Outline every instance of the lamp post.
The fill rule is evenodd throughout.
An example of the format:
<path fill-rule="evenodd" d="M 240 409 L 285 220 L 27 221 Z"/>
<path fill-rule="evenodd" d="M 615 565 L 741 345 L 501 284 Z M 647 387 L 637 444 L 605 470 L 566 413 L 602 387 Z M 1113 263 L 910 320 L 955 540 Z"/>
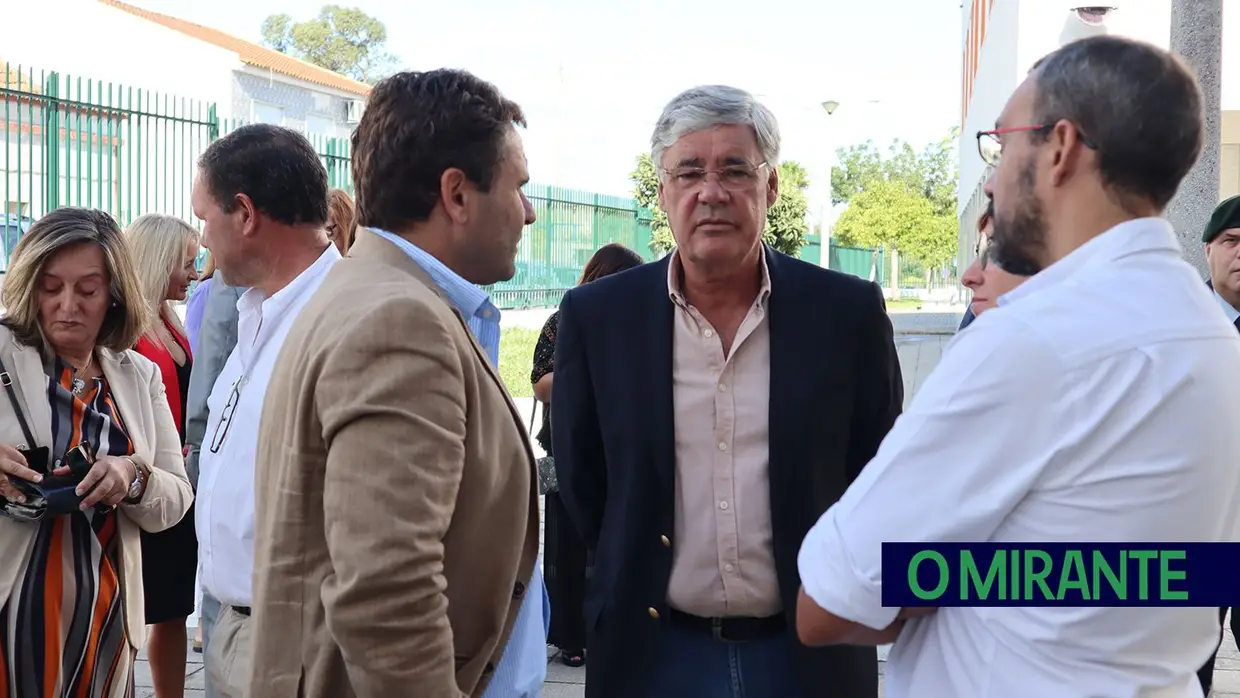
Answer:
<path fill-rule="evenodd" d="M 826 222 L 826 208 L 832 204 L 833 191 L 831 177 L 835 159 L 835 153 L 834 148 L 828 148 L 827 183 L 827 196 L 820 208 L 820 225 L 823 249 L 829 259 L 830 237 Z M 837 100 L 827 100 L 821 102 L 821 106 L 828 116 L 832 116 L 841 107 L 841 102 Z M 892 279 L 894 280 L 898 271 L 895 261 L 896 257 L 893 253 L 891 257 L 893 265 L 892 270 Z M 877 99 L 870 99 L 863 102 L 868 106 L 873 106 L 882 103 Z M 870 272 L 870 281 L 875 280 L 877 273 L 872 262 Z"/>

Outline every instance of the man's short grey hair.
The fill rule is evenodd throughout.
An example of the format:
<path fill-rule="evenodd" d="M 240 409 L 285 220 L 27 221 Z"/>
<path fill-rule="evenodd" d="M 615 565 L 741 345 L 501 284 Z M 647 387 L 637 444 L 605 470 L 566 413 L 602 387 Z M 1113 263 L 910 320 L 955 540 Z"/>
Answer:
<path fill-rule="evenodd" d="M 778 167 L 780 148 L 780 136 L 778 123 L 773 113 L 746 91 L 725 85 L 709 85 L 696 87 L 683 92 L 668 103 L 657 122 L 651 141 L 651 156 L 656 169 L 662 174 L 662 158 L 665 150 L 687 134 L 721 125 L 745 125 L 753 128 L 764 161 L 772 168 Z"/>
<path fill-rule="evenodd" d="M 1036 81 L 1032 125 L 1050 126 L 1063 119 L 1071 122 L 1096 149 L 1101 180 L 1122 205 L 1133 197 L 1147 200 L 1163 210 L 1201 153 L 1203 137 L 1203 99 L 1194 74 L 1179 57 L 1151 44 L 1114 36 L 1095 36 L 1070 43 L 1037 62 L 1033 69 Z"/>

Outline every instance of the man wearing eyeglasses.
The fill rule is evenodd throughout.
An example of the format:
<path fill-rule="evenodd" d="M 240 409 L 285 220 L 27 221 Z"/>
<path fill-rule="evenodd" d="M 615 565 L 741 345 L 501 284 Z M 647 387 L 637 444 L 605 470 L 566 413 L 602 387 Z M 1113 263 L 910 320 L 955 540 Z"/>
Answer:
<path fill-rule="evenodd" d="M 811 530 L 798 561 L 804 586 L 798 611 L 798 632 L 807 645 L 896 641 L 886 664 L 884 688 L 888 698 L 1098 696 L 1201 697 L 1196 672 L 1217 643 L 1217 609 L 1174 607 L 951 607 L 913 618 L 883 604 L 884 584 L 899 576 L 907 589 L 907 570 L 883 570 L 883 543 L 1235 541 L 1240 517 L 1240 400 L 1240 338 L 1183 256 L 1175 232 L 1161 214 L 1201 152 L 1203 99 L 1189 68 L 1166 50 L 1119 37 L 1100 36 L 1071 43 L 1043 59 L 1009 99 L 994 129 L 978 139 L 998 139 L 988 158 L 996 167 L 983 188 L 994 200 L 995 220 L 988 258 L 1011 271 L 1025 264 L 1038 273 L 999 299 L 1000 307 L 960 333 L 861 476 Z"/>
<path fill-rule="evenodd" d="M 585 695 L 594 698 L 645 696 L 803 698 L 874 698 L 877 694 L 877 661 L 874 647 L 798 648 L 795 635 L 796 551 L 811 522 L 835 501 L 871 457 L 902 409 L 903 383 L 890 324 L 878 285 L 781 255 L 761 243 L 768 209 L 778 198 L 779 129 L 773 114 L 742 89 L 708 85 L 686 91 L 667 105 L 652 136 L 652 158 L 659 171 L 659 196 L 678 246 L 670 258 L 571 289 L 561 303 L 552 400 L 557 420 L 552 436 L 561 496 L 584 541 L 597 552 L 586 602 L 589 663 Z"/>
<path fill-rule="evenodd" d="M 324 231 L 328 215 L 327 173 L 317 154 L 304 137 L 288 129 L 263 124 L 243 127 L 212 143 L 201 157 L 191 199 L 194 213 L 203 223 L 203 245 L 211 250 L 225 283 L 247 289 L 237 302 L 237 340 L 207 399 L 208 417 L 200 446 L 196 517 L 203 596 L 220 602 L 220 609 L 204 645 L 204 664 L 212 692 L 221 698 L 244 698 L 249 676 L 255 513 L 254 487 L 260 422 L 268 381 L 292 322 L 341 256 Z"/>

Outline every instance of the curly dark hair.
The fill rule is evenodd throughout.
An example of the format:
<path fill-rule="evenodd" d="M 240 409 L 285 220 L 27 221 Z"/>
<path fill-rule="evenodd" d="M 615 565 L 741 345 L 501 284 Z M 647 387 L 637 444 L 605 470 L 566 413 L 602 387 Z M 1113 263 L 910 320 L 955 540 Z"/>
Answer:
<path fill-rule="evenodd" d="M 497 88 L 464 70 L 441 69 L 428 72 L 401 72 L 380 82 L 372 91 L 361 120 L 352 137 L 354 190 L 359 226 L 395 231 L 428 219 L 440 195 L 440 180 L 445 169 L 458 168 L 482 191 L 490 191 L 504 140 L 513 125 L 526 126 L 524 114 L 518 104 L 503 97 Z"/>
<path fill-rule="evenodd" d="M 235 211 L 237 194 L 246 194 L 261 213 L 286 225 L 325 224 L 328 217 L 328 179 L 325 167 L 311 144 L 300 134 L 287 128 L 266 124 L 255 124 L 242 127 L 213 142 L 200 157 L 198 165 L 204 184 L 222 210 L 227 213 Z"/>

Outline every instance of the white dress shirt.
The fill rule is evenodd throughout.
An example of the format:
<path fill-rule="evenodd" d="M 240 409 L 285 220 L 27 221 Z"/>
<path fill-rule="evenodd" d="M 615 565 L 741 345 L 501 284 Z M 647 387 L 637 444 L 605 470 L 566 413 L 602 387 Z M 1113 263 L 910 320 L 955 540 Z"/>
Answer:
<path fill-rule="evenodd" d="M 320 286 L 333 264 L 342 258 L 335 246 L 329 244 L 320 257 L 285 287 L 267 299 L 259 289 L 248 289 L 238 301 L 238 341 L 215 383 L 208 400 L 209 415 L 200 453 L 200 471 L 195 510 L 195 522 L 199 545 L 200 579 L 204 592 L 228 606 L 251 606 L 254 551 L 255 462 L 265 393 L 280 350 L 300 310 Z"/>
<path fill-rule="evenodd" d="M 943 358 L 858 479 L 806 536 L 798 560 L 805 591 L 818 605 L 840 617 L 877 629 L 893 623 L 899 610 L 881 605 L 882 542 L 1153 542 L 1238 540 L 1240 417 L 1240 339 L 1196 272 L 1184 262 L 1171 225 L 1160 219 L 1140 219 L 1111 229 L 1024 283 L 952 341 Z M 1218 644 L 1219 624 L 1217 608 L 955 607 L 907 623 L 889 655 L 884 682 L 887 698 L 1094 698 L 1185 698 L 1202 696 L 1195 674 Z"/>

